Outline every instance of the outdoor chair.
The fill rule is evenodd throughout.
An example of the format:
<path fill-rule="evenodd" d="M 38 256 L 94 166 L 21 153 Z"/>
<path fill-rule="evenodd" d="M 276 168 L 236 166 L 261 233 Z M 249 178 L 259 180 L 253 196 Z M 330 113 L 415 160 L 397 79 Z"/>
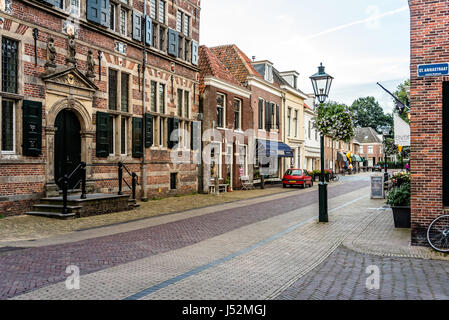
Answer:
<path fill-rule="evenodd" d="M 240 177 L 241 182 L 242 186 L 241 190 L 253 190 L 255 189 L 254 184 L 250 181 L 249 177 L 245 176 L 244 177 Z"/>

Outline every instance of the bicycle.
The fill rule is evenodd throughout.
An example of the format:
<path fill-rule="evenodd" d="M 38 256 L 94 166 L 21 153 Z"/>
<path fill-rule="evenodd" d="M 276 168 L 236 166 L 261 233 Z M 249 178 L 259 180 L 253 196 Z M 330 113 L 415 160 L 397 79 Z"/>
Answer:
<path fill-rule="evenodd" d="M 435 250 L 439 252 L 445 253 L 449 253 L 449 215 L 442 215 L 434 220 L 429 226 L 427 232 L 427 240 L 431 247 Z"/>

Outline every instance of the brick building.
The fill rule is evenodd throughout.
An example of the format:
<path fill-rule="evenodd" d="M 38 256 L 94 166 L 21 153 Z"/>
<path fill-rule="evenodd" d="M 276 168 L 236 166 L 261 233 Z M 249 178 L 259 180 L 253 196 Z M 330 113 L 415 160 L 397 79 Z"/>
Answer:
<path fill-rule="evenodd" d="M 224 46 L 214 47 L 210 49 L 229 71 L 234 77 L 238 81 L 251 91 L 251 106 L 253 118 L 253 123 L 254 135 L 256 138 L 255 155 L 266 152 L 267 158 L 261 162 L 259 158 L 255 160 L 254 173 L 254 179 L 258 180 L 262 168 L 266 169 L 265 175 L 275 179 L 280 179 L 283 174 L 283 163 L 282 158 L 292 156 L 292 152 L 290 148 L 282 142 L 282 114 L 283 92 L 273 73 L 273 64 L 268 60 L 252 62 L 236 45 L 226 45 Z"/>
<path fill-rule="evenodd" d="M 383 161 L 384 157 L 383 146 L 383 141 L 380 135 L 373 129 L 368 127 L 369 128 L 355 128 L 355 140 L 358 142 L 359 146 L 358 154 L 365 159 L 364 166 L 371 167 L 379 162 Z"/>
<path fill-rule="evenodd" d="M 449 21 L 449 2 L 444 0 L 435 1 L 423 0 L 409 0 L 411 19 L 411 85 L 410 89 L 411 109 L 411 167 L 412 181 L 411 185 L 412 244 L 426 244 L 426 230 L 432 220 L 443 213 L 449 207 L 449 77 L 445 76 L 438 76 L 418 77 L 418 66 L 425 64 L 447 63 L 449 52 L 449 39 L 446 34 Z"/>
<path fill-rule="evenodd" d="M 198 53 L 200 0 L 165 1 L 161 0 L 107 0 L 103 1 L 87 0 L 70 1 L 66 0 L 4 0 L 0 9 L 1 66 L 2 82 L 0 94 L 1 105 L 0 200 L 0 213 L 7 215 L 23 213 L 39 198 L 58 194 L 58 181 L 61 176 L 70 172 L 82 161 L 87 163 L 88 185 L 91 191 L 112 193 L 118 191 L 117 163 L 122 162 L 139 176 L 141 198 L 197 191 L 197 166 L 190 161 L 172 163 L 169 152 L 177 145 L 189 158 L 193 158 L 189 137 L 199 112 L 198 85 Z M 187 130 L 182 136 L 171 135 L 178 128 Z M 77 178 L 71 181 L 71 187 L 76 188 Z"/>
<path fill-rule="evenodd" d="M 209 130 L 211 141 L 205 141 L 205 145 L 211 143 L 215 146 L 210 153 L 216 153 L 218 158 L 218 170 L 217 174 L 220 184 L 229 182 L 232 189 L 240 189 L 242 177 L 248 178 L 253 176 L 253 167 L 249 165 L 248 138 L 243 132 L 253 128 L 253 113 L 250 102 L 251 92 L 238 81 L 234 77 L 218 58 L 205 46 L 201 46 L 199 54 L 200 74 L 200 110 L 203 115 L 203 133 Z M 210 192 L 209 187 L 215 184 L 211 181 L 214 177 L 212 161 L 203 160 L 202 176 L 203 192 Z M 215 137 L 216 132 L 220 133 L 220 137 Z"/>

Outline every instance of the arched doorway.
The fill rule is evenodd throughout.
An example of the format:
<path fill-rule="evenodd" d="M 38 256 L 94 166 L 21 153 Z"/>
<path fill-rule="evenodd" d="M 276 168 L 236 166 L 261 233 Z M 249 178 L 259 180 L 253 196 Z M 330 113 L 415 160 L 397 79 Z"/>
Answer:
<path fill-rule="evenodd" d="M 81 162 L 81 128 L 80 123 L 76 115 L 72 110 L 65 109 L 60 111 L 55 120 L 55 141 L 54 164 L 55 183 L 60 187 L 59 179 L 66 174 L 71 174 Z M 71 178 L 69 185 L 69 189 L 73 189 L 78 185 L 81 177 L 79 172 Z"/>

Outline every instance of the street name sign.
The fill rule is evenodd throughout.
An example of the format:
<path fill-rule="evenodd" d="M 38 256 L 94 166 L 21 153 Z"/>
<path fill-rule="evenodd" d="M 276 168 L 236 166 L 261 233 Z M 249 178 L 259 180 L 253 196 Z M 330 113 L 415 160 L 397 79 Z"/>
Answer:
<path fill-rule="evenodd" d="M 436 64 L 432 64 L 420 65 L 418 67 L 418 77 L 442 76 L 449 75 L 449 63 L 440 63 Z"/>

